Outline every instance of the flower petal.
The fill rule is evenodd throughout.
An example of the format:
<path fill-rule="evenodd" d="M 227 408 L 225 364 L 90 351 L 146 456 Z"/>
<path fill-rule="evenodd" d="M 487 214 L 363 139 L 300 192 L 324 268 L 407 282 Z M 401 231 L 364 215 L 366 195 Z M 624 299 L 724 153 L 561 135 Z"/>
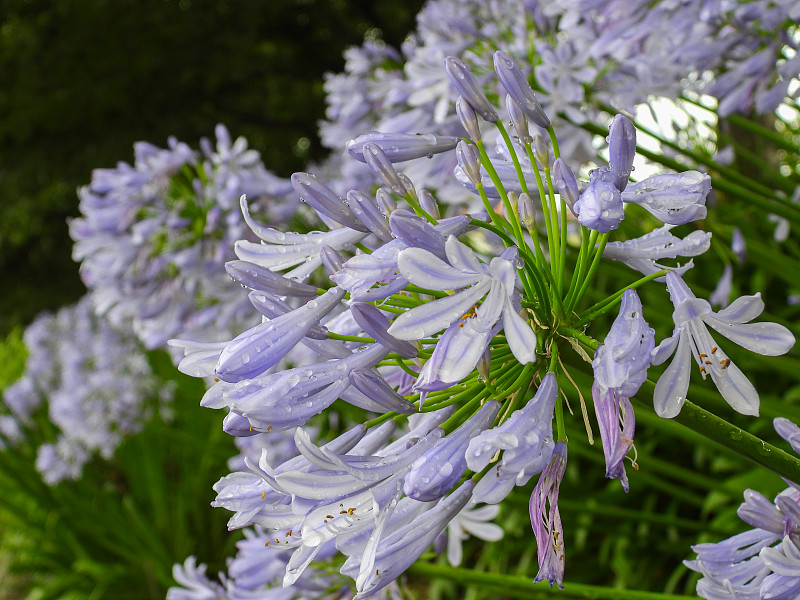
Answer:
<path fill-rule="evenodd" d="M 484 276 L 469 272 L 465 273 L 451 266 L 428 251 L 417 248 L 409 248 L 402 251 L 398 256 L 397 263 L 398 269 L 404 278 L 413 284 L 427 289 L 443 291 L 457 289 L 469 286 L 480 280 Z"/>
<path fill-rule="evenodd" d="M 487 277 L 471 287 L 454 295 L 443 298 L 421 305 L 406 312 L 396 318 L 387 332 L 400 339 L 409 340 L 420 339 L 444 329 L 469 310 L 481 297 L 487 293 L 491 283 L 491 278 Z"/>
<path fill-rule="evenodd" d="M 672 418 L 678 415 L 686 398 L 690 380 L 691 358 L 688 335 L 686 331 L 682 330 L 679 337 L 677 349 L 672 362 L 659 379 L 654 390 L 653 398 L 655 411 L 661 418 Z"/>
<path fill-rule="evenodd" d="M 744 348 L 765 356 L 776 356 L 785 354 L 795 345 L 794 335 L 785 327 L 779 324 L 770 322 L 758 323 L 732 323 L 718 319 L 715 315 L 709 314 L 701 317 L 705 323 L 733 342 Z"/>

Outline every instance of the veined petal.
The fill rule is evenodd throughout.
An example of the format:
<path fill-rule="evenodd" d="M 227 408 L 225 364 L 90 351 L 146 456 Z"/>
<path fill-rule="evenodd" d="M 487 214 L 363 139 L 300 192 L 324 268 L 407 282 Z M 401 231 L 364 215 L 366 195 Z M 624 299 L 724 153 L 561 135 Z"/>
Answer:
<path fill-rule="evenodd" d="M 469 326 L 476 331 L 488 331 L 493 327 L 499 318 L 504 307 L 507 296 L 505 288 L 499 279 L 493 278 L 491 281 L 491 286 L 488 294 L 476 311 L 476 317 L 469 321 Z"/>
<path fill-rule="evenodd" d="M 429 252 L 418 248 L 408 248 L 399 253 L 397 260 L 397 267 L 403 277 L 413 284 L 427 289 L 442 291 L 458 289 L 472 285 L 485 276 L 469 272 L 465 273 L 449 265 Z"/>
<path fill-rule="evenodd" d="M 407 340 L 420 339 L 437 332 L 447 327 L 464 314 L 483 296 L 488 292 L 491 284 L 491 277 L 487 277 L 472 286 L 456 294 L 427 303 L 407 311 L 395 319 L 388 331 L 389 334 L 401 339 Z"/>
<path fill-rule="evenodd" d="M 447 259 L 452 266 L 463 273 L 474 273 L 476 274 L 485 273 L 486 269 L 485 265 L 479 261 L 474 251 L 465 244 L 461 242 L 453 235 L 450 235 L 445 244 L 445 251 Z"/>
<path fill-rule="evenodd" d="M 460 381 L 474 369 L 481 357 L 491 336 L 490 330 L 484 331 L 477 331 L 468 325 L 469 320 L 459 319 L 446 330 L 434 349 L 433 353 L 421 370 L 417 382 L 414 386 L 415 390 L 427 392 L 443 389 Z"/>
<path fill-rule="evenodd" d="M 766 356 L 776 356 L 785 354 L 795 345 L 794 335 L 785 327 L 779 324 L 770 322 L 756 323 L 733 323 L 719 319 L 712 313 L 702 317 L 703 321 L 722 335 L 738 345 L 753 352 Z"/>
<path fill-rule="evenodd" d="M 537 338 L 527 321 L 521 317 L 513 307 L 510 299 L 506 295 L 505 302 L 505 306 L 503 312 L 503 325 L 504 331 L 509 347 L 514 355 L 521 364 L 532 363 L 536 361 Z"/>
<path fill-rule="evenodd" d="M 686 398 L 689 385 L 691 369 L 691 358 L 689 334 L 685 330 L 681 330 L 678 340 L 677 350 L 672 362 L 659 379 L 654 390 L 653 398 L 655 411 L 661 418 L 672 418 L 678 415 Z"/>
<path fill-rule="evenodd" d="M 715 314 L 715 317 L 720 321 L 732 323 L 746 323 L 758 317 L 764 311 L 764 303 L 759 292 L 754 295 L 742 296 L 736 299 L 727 307 Z"/>

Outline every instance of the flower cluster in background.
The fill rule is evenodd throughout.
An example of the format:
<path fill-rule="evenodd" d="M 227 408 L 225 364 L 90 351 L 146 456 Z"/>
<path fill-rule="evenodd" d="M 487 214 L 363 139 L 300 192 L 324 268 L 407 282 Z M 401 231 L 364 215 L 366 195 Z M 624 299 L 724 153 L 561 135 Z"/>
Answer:
<path fill-rule="evenodd" d="M 116 168 L 94 170 L 91 184 L 79 190 L 81 218 L 71 220 L 70 231 L 75 243 L 73 257 L 81 263 L 81 276 L 88 289 L 97 312 L 119 327 L 131 327 L 147 348 L 165 347 L 168 338 L 193 331 L 213 341 L 246 323 L 243 307 L 248 303 L 239 290 L 230 288 L 223 264 L 232 257 L 232 242 L 247 236 L 247 229 L 237 203 L 242 193 L 253 199 L 255 208 L 266 220 L 287 221 L 294 212 L 295 203 L 286 200 L 289 184 L 266 170 L 255 150 L 249 150 L 243 137 L 232 141 L 225 126 L 216 127 L 217 145 L 202 140 L 202 156 L 174 138 L 169 140 L 169 147 L 163 150 L 143 141 L 136 144 L 134 165 L 120 162 Z"/>
<path fill-rule="evenodd" d="M 38 446 L 36 466 L 45 481 L 53 485 L 63 479 L 79 479 L 85 464 L 95 456 L 109 459 L 124 438 L 141 430 L 155 409 L 168 414 L 172 391 L 169 385 L 159 385 L 138 342 L 130 334 L 125 335 L 94 315 L 89 300 L 85 298 L 79 304 L 61 309 L 57 314 L 42 314 L 26 330 L 24 340 L 29 352 L 23 377 L 4 391 L 3 400 L 8 413 L 0 416 L 0 428 L 3 444 L 6 449 L 25 443 L 29 432 L 36 430 L 35 440 L 43 433 L 52 432 L 53 441 Z"/>

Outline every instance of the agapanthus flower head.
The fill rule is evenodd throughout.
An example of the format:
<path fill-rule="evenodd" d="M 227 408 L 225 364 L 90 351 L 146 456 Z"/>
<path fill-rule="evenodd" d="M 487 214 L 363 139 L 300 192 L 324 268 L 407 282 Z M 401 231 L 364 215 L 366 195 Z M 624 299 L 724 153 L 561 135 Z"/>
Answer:
<path fill-rule="evenodd" d="M 56 439 L 39 447 L 36 465 L 46 483 L 55 484 L 62 480 L 79 478 L 86 463 L 96 455 L 108 460 L 125 437 L 141 430 L 155 409 L 167 411 L 172 395 L 172 387 L 164 385 L 160 386 L 154 377 L 142 348 L 130 333 L 124 334 L 93 314 L 90 298 L 86 297 L 76 305 L 64 308 L 55 314 L 41 314 L 29 327 L 25 335 L 29 353 L 23 377 L 3 392 L 4 405 L 21 428 L 18 439 L 6 441 L 15 444 L 23 443 L 27 432 L 36 430 L 35 438 L 41 438 L 43 431 L 58 430 Z M 43 426 L 39 418 L 45 418 L 50 424 Z M 41 415 L 42 406 L 46 409 L 46 417 Z"/>
<path fill-rule="evenodd" d="M 239 197 L 246 193 L 262 215 L 283 220 L 295 203 L 284 200 L 290 189 L 287 182 L 269 173 L 242 137 L 232 142 L 226 128 L 217 126 L 217 147 L 203 141 L 204 158 L 173 139 L 166 150 L 144 143 L 137 143 L 135 165 L 119 164 L 116 170 L 95 170 L 91 183 L 79 190 L 81 217 L 70 222 L 70 231 L 75 243 L 73 257 L 81 263 L 81 273 L 98 312 L 119 326 L 131 326 L 147 348 L 163 347 L 169 337 L 193 332 L 222 336 L 248 322 L 247 298 L 226 284 L 224 261 L 233 258 L 232 243 L 250 234 L 239 207 Z"/>

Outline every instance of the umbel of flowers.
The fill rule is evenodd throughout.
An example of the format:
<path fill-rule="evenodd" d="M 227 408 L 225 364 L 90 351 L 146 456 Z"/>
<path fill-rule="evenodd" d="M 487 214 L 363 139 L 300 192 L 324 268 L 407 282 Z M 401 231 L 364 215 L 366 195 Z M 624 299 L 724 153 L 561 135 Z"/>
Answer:
<path fill-rule="evenodd" d="M 77 305 L 63 308 L 56 314 L 41 314 L 25 331 L 24 340 L 29 352 L 24 375 L 2 393 L 4 414 L 0 415 L 0 444 L 4 449 L 25 444 L 38 445 L 44 431 L 57 429 L 56 440 L 48 439 L 37 448 L 36 466 L 47 483 L 54 484 L 66 479 L 78 479 L 86 463 L 96 454 L 108 460 L 125 436 L 139 432 L 156 409 L 168 410 L 173 388 L 156 383 L 142 348 L 130 333 L 122 333 L 94 315 L 89 298 L 85 297 Z M 41 414 L 46 414 L 47 427 L 41 427 Z"/>
<path fill-rule="evenodd" d="M 233 258 L 232 242 L 249 234 L 238 207 L 238 198 L 246 193 L 266 218 L 284 221 L 291 215 L 296 202 L 284 200 L 290 188 L 287 182 L 266 171 L 256 150 L 249 150 L 243 137 L 232 141 L 225 126 L 216 126 L 217 147 L 202 139 L 203 160 L 187 145 L 171 137 L 166 150 L 141 141 L 134 146 L 135 161 L 132 166 L 120 161 L 115 169 L 95 169 L 91 183 L 79 190 L 81 217 L 70 221 L 70 232 L 75 242 L 73 257 L 81 263 L 81 277 L 88 288 L 96 310 L 118 326 L 131 327 L 147 348 L 166 347 L 166 340 L 177 335 L 205 335 L 218 339 L 252 322 L 248 315 L 246 298 L 229 284 L 223 263 Z"/>
<path fill-rule="evenodd" d="M 742 297 L 717 314 L 681 280 L 693 263 L 666 267 L 662 260 L 701 255 L 709 246 L 710 235 L 698 230 L 680 239 L 669 228 L 703 218 L 710 178 L 698 172 L 658 175 L 633 183 L 630 179 L 636 146 L 634 126 L 622 115 L 614 119 L 607 139 L 609 160 L 582 182 L 560 154 L 555 130 L 519 67 L 509 55 L 498 51 L 493 57 L 503 108 L 490 103 L 469 67 L 453 56 L 445 59 L 445 73 L 460 96 L 455 106 L 463 130 L 457 140 L 427 135 L 368 133 L 350 142 L 348 151 L 369 166 L 380 185 L 374 195 L 353 191 L 343 199 L 313 175 L 298 172 L 291 179 L 299 198 L 317 211 L 331 229 L 312 233 L 282 232 L 254 223 L 242 198 L 244 218 L 262 242 L 238 241 L 230 275 L 247 288 L 264 321 L 226 343 L 171 342 L 186 352 L 180 368 L 189 374 L 217 379 L 201 401 L 204 406 L 226 409 L 225 430 L 242 437 L 292 430 L 299 455 L 284 461 L 264 450 L 258 460 L 246 458 L 249 473 L 234 473 L 217 483 L 217 503 L 235 512 L 230 527 L 257 526 L 268 547 L 286 555 L 283 585 L 291 589 L 316 559 L 333 560 L 355 582 L 356 598 L 367 598 L 391 583 L 429 548 L 450 523 L 475 503 L 496 504 L 538 475 L 529 508 L 540 564 L 535 580 L 563 585 L 567 551 L 558 503 L 559 486 L 569 462 L 561 384 L 590 349 L 595 352 L 593 396 L 606 460 L 606 475 L 629 487 L 623 462 L 634 441 L 635 418 L 631 400 L 645 380 L 650 364 L 675 356 L 655 388 L 654 407 L 662 417 L 676 416 L 685 402 L 692 359 L 737 411 L 757 414 L 758 393 L 715 341 L 707 326 L 736 344 L 765 355 L 785 354 L 795 341 L 788 329 L 773 323 L 750 323 L 764 308 L 758 296 Z M 397 170 L 394 163 L 419 160 L 437 152 L 455 155 L 454 178 L 482 204 L 484 211 L 446 216 L 434 193 Z M 652 280 L 665 281 L 675 307 L 675 334 L 657 346 L 634 288 Z M 371 412 L 369 418 L 331 441 L 316 440 L 305 424 L 339 399 Z M 630 285 L 587 308 L 583 302 L 605 255 L 640 272 Z M 665 223 L 636 239 L 609 241 L 626 215 L 625 203 L 638 205 Z M 619 313 L 602 346 L 584 332 L 594 319 L 619 307 Z M 486 126 L 499 132 L 495 147 L 483 143 Z"/>

